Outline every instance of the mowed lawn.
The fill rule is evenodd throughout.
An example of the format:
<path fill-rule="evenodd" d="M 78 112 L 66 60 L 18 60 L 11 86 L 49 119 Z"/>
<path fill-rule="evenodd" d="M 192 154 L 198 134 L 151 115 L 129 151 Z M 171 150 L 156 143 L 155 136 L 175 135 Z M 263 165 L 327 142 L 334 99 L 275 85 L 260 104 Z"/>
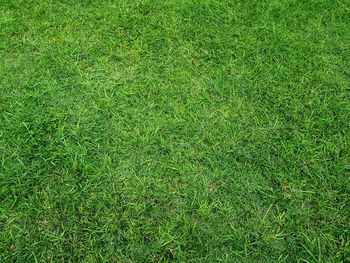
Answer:
<path fill-rule="evenodd" d="M 345 0 L 289 0 L 283 1 L 195 0 L 70 0 L 0 0 L 0 262 L 311 262 L 350 262 L 350 2 Z"/>

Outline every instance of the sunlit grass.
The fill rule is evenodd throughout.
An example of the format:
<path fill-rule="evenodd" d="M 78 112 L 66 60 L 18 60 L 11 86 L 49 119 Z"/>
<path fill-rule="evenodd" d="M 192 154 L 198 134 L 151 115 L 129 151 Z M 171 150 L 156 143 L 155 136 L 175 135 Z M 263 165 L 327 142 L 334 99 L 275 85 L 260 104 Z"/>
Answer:
<path fill-rule="evenodd" d="M 348 1 L 186 1 L 182 0 L 154 1 L 0 1 L 0 262 L 334 262 L 348 262 L 350 258 L 350 218 L 349 90 L 350 6 Z"/>

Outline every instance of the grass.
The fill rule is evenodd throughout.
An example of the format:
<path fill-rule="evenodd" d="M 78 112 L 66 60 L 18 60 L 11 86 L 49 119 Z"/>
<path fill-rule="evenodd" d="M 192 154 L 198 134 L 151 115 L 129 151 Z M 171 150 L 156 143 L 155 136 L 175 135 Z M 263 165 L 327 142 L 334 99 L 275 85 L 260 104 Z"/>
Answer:
<path fill-rule="evenodd" d="M 0 0 L 0 262 L 350 262 L 350 89 L 350 5 L 348 1 L 287 1 L 151 0 L 88 1 Z"/>

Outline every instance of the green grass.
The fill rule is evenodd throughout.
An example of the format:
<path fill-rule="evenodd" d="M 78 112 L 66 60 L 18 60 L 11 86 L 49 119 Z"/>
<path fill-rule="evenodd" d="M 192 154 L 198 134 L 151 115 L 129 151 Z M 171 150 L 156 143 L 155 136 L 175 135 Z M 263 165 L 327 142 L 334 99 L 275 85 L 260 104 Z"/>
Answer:
<path fill-rule="evenodd" d="M 296 1 L 180 0 L 133 0 L 98 1 L 0 0 L 0 262 L 350 262 L 350 3 L 345 0 Z"/>

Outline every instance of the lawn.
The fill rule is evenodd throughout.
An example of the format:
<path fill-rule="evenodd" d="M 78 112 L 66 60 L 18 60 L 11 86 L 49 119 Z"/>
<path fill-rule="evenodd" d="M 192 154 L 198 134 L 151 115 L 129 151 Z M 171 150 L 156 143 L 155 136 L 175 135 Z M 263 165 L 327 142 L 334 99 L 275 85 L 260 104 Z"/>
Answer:
<path fill-rule="evenodd" d="M 350 2 L 345 0 L 293 0 L 250 1 L 228 0 L 79 0 L 0 0 L 0 262 L 9 262 L 346 262 L 350 262 Z"/>

